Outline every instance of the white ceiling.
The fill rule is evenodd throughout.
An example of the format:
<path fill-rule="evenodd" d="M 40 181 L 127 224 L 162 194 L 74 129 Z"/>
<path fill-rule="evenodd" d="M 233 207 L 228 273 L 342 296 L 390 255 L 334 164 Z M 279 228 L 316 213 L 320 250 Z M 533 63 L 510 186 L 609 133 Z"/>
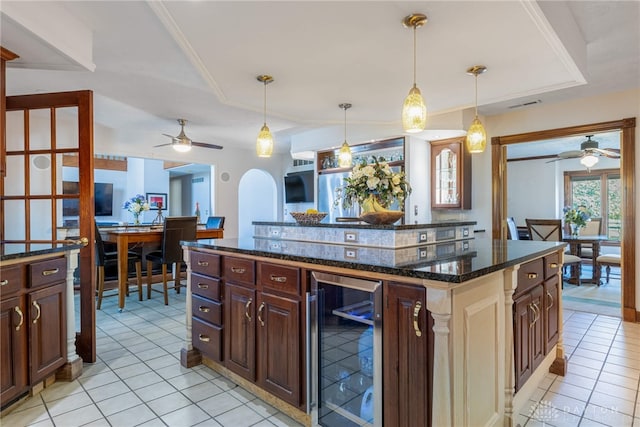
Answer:
<path fill-rule="evenodd" d="M 402 17 L 415 12 L 425 13 L 430 21 L 417 32 L 417 82 L 426 99 L 429 115 L 445 114 L 474 106 L 474 80 L 464 72 L 474 64 L 485 64 L 489 71 L 478 78 L 479 113 L 489 115 L 509 111 L 509 107 L 536 100 L 546 103 L 640 87 L 640 2 L 634 1 L 366 1 L 63 1 L 31 2 L 1 1 L 0 43 L 21 56 L 8 64 L 7 95 L 86 89 L 94 90 L 96 123 L 115 129 L 117 137 L 140 144 L 158 157 L 172 155 L 170 147 L 150 148 L 167 141 L 161 133 L 178 134 L 177 117 L 188 118 L 187 134 L 194 140 L 241 148 L 252 148 L 262 123 L 263 87 L 255 78 L 260 74 L 273 74 L 275 81 L 268 86 L 268 124 L 275 133 L 278 152 L 288 152 L 291 135 L 343 123 L 344 114 L 337 104 L 348 101 L 354 105 L 348 112 L 349 125 L 396 127 L 400 133 L 399 110 L 412 82 L 412 31 L 401 26 Z"/>

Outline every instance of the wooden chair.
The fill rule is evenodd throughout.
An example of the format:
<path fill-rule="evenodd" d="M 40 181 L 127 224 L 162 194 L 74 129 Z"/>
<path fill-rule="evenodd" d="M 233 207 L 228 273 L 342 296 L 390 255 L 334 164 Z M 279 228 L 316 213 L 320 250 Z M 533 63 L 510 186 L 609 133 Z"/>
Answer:
<path fill-rule="evenodd" d="M 587 222 L 585 227 L 581 228 L 579 231 L 579 236 L 596 236 L 602 234 L 602 218 L 591 218 L 591 220 Z M 578 254 L 581 258 L 592 260 L 593 258 L 593 246 L 590 244 L 580 244 L 580 250 Z"/>
<path fill-rule="evenodd" d="M 506 222 L 507 220 L 508 239 L 513 240 L 519 240 L 519 234 L 514 220 L 513 217 L 507 217 Z"/>
<path fill-rule="evenodd" d="M 180 290 L 180 272 L 183 261 L 183 250 L 179 241 L 196 241 L 197 216 L 191 217 L 167 217 L 164 223 L 163 236 L 160 250 L 151 252 L 146 255 L 147 265 L 147 298 L 150 299 L 152 290 L 158 292 L 164 292 L 164 304 L 168 306 L 168 288 L 167 284 L 168 280 L 168 265 L 175 264 L 174 273 L 174 287 L 179 294 Z M 161 264 L 163 291 L 152 289 L 152 280 L 153 272 L 152 268 L 154 263 Z"/>
<path fill-rule="evenodd" d="M 97 269 L 97 292 L 98 294 L 97 309 L 101 309 L 101 303 L 104 296 L 105 274 L 106 267 L 117 267 L 118 263 L 118 255 L 117 251 L 106 251 L 105 246 L 97 226 L 94 221 L 95 233 L 96 263 Z M 131 264 L 135 264 L 136 276 L 139 298 L 142 302 L 142 289 L 141 256 L 134 252 L 128 250 L 128 268 Z M 129 286 L 127 282 L 126 295 L 129 296 Z M 115 294 L 106 295 L 106 297 L 118 295 L 117 291 Z"/>
<path fill-rule="evenodd" d="M 562 223 L 560 219 L 526 219 L 526 223 L 532 240 L 543 241 L 553 241 L 562 242 Z M 573 271 L 572 275 L 575 279 L 578 286 L 582 285 L 580 280 L 582 259 L 578 256 L 566 253 L 564 255 L 564 260 L 563 269 L 566 269 L 567 266 L 571 266 Z"/>
<path fill-rule="evenodd" d="M 606 284 L 608 284 L 610 279 L 610 271 L 612 266 L 621 267 L 621 254 L 604 254 L 596 257 L 596 266 L 593 268 L 601 268 L 602 266 L 606 266 Z M 600 285 L 600 283 L 597 284 Z"/>

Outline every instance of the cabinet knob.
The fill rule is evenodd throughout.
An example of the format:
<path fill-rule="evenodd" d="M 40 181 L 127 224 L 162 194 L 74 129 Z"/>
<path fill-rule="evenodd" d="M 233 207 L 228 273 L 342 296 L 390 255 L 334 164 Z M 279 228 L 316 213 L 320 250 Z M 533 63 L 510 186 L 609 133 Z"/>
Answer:
<path fill-rule="evenodd" d="M 0 281 L 0 286 L 5 286 L 9 284 L 9 280 L 7 279 Z"/>
<path fill-rule="evenodd" d="M 198 283 L 197 286 L 200 289 L 208 289 L 208 285 L 203 283 Z"/>
<path fill-rule="evenodd" d="M 202 334 L 199 334 L 198 337 L 199 340 L 203 342 L 210 342 L 210 337 L 207 336 Z"/>
<path fill-rule="evenodd" d="M 418 322 L 419 318 L 419 314 L 422 307 L 422 303 L 419 301 L 417 301 L 414 307 L 413 316 L 413 325 L 415 333 L 417 337 L 421 337 L 422 333 L 419 327 L 419 323 Z"/>
<path fill-rule="evenodd" d="M 558 268 L 558 264 L 556 263 L 551 263 L 550 262 L 549 267 L 554 269 L 557 268 Z"/>
<path fill-rule="evenodd" d="M 270 280 L 273 281 L 281 283 L 285 283 L 287 280 L 288 279 L 284 276 L 277 276 L 273 274 L 270 275 Z"/>
<path fill-rule="evenodd" d="M 206 313 L 210 312 L 210 308 L 205 306 L 199 306 L 198 309 L 200 312 Z"/>
<path fill-rule="evenodd" d="M 527 275 L 528 279 L 536 279 L 538 276 L 538 274 L 536 273 L 528 273 Z"/>
<path fill-rule="evenodd" d="M 209 265 L 210 264 L 206 261 L 203 261 L 199 260 L 197 264 L 199 265 L 197 266 L 203 266 L 205 267 Z"/>
<path fill-rule="evenodd" d="M 235 267 L 231 267 L 231 271 L 235 273 L 242 274 L 245 272 L 245 268 Z"/>
<path fill-rule="evenodd" d="M 14 309 L 14 311 L 18 314 L 19 318 L 19 321 L 15 328 L 16 331 L 19 331 L 22 326 L 24 322 L 24 316 L 19 306 L 15 306 Z"/>

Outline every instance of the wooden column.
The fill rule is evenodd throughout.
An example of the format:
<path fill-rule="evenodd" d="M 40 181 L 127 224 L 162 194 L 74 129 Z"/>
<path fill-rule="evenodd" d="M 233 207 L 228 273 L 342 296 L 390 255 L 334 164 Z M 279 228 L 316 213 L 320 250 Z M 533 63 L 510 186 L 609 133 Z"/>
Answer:
<path fill-rule="evenodd" d="M 452 426 L 452 391 L 451 353 L 450 355 L 451 343 L 450 325 L 452 310 L 452 301 L 450 291 L 446 290 L 427 288 L 427 308 L 431 313 L 434 320 L 434 344 L 432 408 L 432 426 Z"/>

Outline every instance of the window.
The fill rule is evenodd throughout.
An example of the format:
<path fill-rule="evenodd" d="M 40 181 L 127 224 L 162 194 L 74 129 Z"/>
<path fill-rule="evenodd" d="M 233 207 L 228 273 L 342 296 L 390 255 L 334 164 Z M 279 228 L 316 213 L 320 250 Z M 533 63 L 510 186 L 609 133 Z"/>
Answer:
<path fill-rule="evenodd" d="M 620 241 L 621 235 L 621 182 L 619 169 L 604 169 L 600 170 L 564 172 L 565 190 L 565 206 L 586 206 L 590 211 L 592 217 L 603 217 L 602 234 L 607 235 L 610 240 Z"/>

